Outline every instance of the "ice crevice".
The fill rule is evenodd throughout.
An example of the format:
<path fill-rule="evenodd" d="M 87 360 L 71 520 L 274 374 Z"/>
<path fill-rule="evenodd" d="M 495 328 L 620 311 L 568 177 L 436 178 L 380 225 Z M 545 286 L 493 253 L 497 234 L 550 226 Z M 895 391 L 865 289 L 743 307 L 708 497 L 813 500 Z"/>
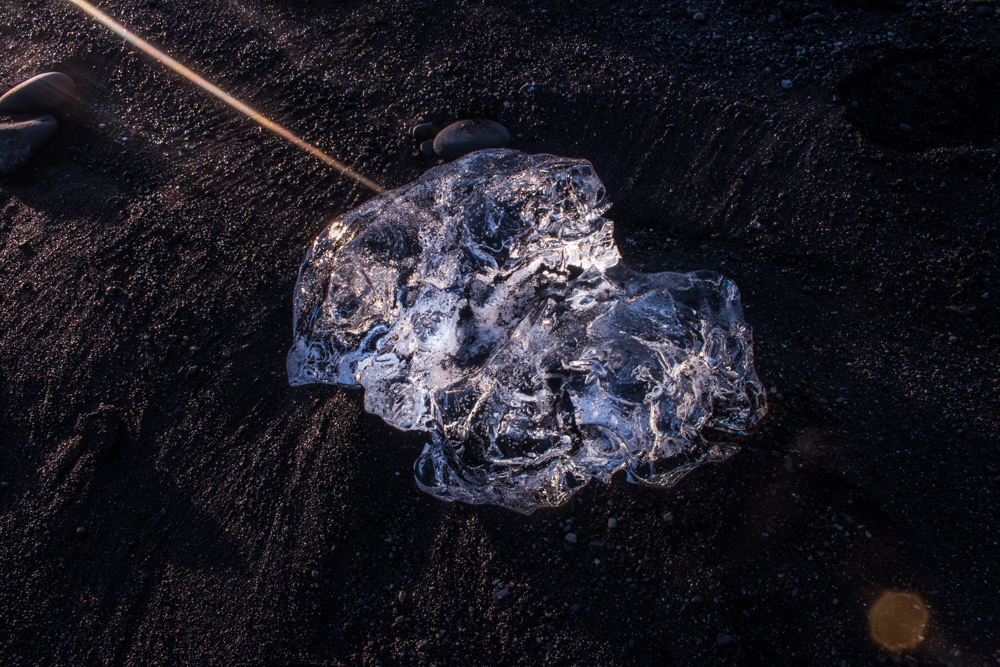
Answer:
<path fill-rule="evenodd" d="M 290 384 L 326 383 L 364 388 L 364 407 L 398 429 L 426 431 L 428 441 L 415 465 L 416 482 L 426 491 L 442 499 L 501 505 L 523 513 L 563 503 L 592 478 L 607 482 L 616 471 L 625 470 L 630 481 L 656 487 L 669 487 L 697 465 L 730 457 L 737 446 L 705 439 L 705 430 L 744 434 L 766 411 L 765 394 L 754 370 L 751 330 L 744 321 L 738 288 L 732 281 L 713 271 L 643 274 L 625 267 L 615 245 L 605 189 L 589 161 L 546 155 L 529 155 L 509 150 L 484 150 L 431 170 L 415 181 L 373 199 L 333 221 L 307 251 L 294 292 L 294 340 L 286 362 Z"/>

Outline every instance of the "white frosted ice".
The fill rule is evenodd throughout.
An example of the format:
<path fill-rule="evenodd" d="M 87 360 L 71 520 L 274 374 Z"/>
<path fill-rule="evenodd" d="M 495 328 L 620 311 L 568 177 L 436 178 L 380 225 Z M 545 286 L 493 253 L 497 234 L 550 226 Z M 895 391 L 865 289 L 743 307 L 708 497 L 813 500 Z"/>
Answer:
<path fill-rule="evenodd" d="M 726 459 L 736 446 L 708 442 L 701 433 L 705 428 L 741 434 L 766 411 L 764 393 L 754 370 L 750 328 L 744 322 L 737 287 L 715 272 L 641 274 L 624 267 L 613 240 L 613 223 L 601 216 L 609 207 L 601 182 L 588 161 L 489 149 L 431 170 L 416 181 L 374 199 L 337 219 L 317 238 L 302 264 L 294 295 L 294 342 L 286 363 L 291 384 L 325 383 L 364 387 L 366 409 L 399 429 L 426 431 L 429 439 L 415 466 L 416 481 L 426 491 L 442 499 L 497 504 L 525 513 L 563 503 L 592 477 L 607 482 L 614 472 L 625 469 L 630 481 L 666 488 L 698 464 Z"/>

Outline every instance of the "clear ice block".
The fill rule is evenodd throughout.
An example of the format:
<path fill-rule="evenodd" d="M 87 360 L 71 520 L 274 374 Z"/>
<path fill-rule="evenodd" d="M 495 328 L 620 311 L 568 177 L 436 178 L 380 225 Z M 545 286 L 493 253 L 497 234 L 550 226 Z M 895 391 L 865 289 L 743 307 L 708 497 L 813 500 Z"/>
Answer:
<path fill-rule="evenodd" d="M 294 341 L 286 362 L 290 384 L 325 383 L 365 388 L 365 408 L 398 429 L 426 431 L 428 441 L 414 468 L 420 488 L 441 499 L 500 505 L 524 513 L 563 503 L 592 478 L 607 482 L 616 471 L 625 470 L 631 482 L 667 488 L 700 463 L 723 460 L 736 451 L 735 445 L 708 442 L 701 433 L 707 429 L 742 434 L 766 412 L 765 394 L 754 370 L 751 331 L 745 324 L 737 286 L 716 272 L 642 274 L 624 267 L 613 239 L 613 222 L 601 216 L 610 207 L 602 184 L 589 161 L 503 150 L 484 150 L 429 171 L 415 181 L 374 199 L 335 220 L 315 241 L 302 264 L 294 295 Z"/>

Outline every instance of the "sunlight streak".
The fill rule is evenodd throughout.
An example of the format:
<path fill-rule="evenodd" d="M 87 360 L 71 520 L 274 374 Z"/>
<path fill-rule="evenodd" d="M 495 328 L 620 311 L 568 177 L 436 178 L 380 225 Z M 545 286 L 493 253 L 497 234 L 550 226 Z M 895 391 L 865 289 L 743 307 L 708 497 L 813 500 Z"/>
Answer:
<path fill-rule="evenodd" d="M 111 18 L 84 0 L 68 0 L 123 39 L 184 77 L 204 90 L 291 143 L 305 150 L 346 177 L 379 194 L 385 193 L 385 189 L 362 174 L 355 171 L 297 136 L 287 129 L 227 93 L 129 31 Z"/>

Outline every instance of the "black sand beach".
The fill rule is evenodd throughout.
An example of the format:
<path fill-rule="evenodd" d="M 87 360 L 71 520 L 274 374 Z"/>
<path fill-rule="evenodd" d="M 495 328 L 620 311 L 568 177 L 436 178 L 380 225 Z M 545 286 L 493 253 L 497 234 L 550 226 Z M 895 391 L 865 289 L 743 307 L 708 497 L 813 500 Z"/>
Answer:
<path fill-rule="evenodd" d="M 0 179 L 0 663 L 6 665 L 741 665 L 1000 664 L 998 217 L 1000 166 L 1000 13 L 993 2 L 809 1 L 681 2 L 286 2 L 253 0 L 108 0 L 100 8 L 230 93 L 389 188 L 409 182 L 435 164 L 406 135 L 417 122 L 484 116 L 507 126 L 517 150 L 589 159 L 606 185 L 618 243 L 627 264 L 642 271 L 720 270 L 740 286 L 771 411 L 730 461 L 700 468 L 667 492 L 644 489 L 621 480 L 586 488 L 570 506 L 525 517 L 500 508 L 443 503 L 417 490 L 411 470 L 423 442 L 364 412 L 361 392 L 321 386 L 290 388 L 283 367 L 291 336 L 291 293 L 306 247 L 331 219 L 372 195 L 134 50 L 65 1 L 7 0 L 0 6 L 0 92 L 44 70 L 66 72 L 83 90 L 51 145 L 21 170 Z M 931 612 L 922 642 L 894 653 L 870 639 L 868 610 L 884 591 L 914 592 Z"/>

